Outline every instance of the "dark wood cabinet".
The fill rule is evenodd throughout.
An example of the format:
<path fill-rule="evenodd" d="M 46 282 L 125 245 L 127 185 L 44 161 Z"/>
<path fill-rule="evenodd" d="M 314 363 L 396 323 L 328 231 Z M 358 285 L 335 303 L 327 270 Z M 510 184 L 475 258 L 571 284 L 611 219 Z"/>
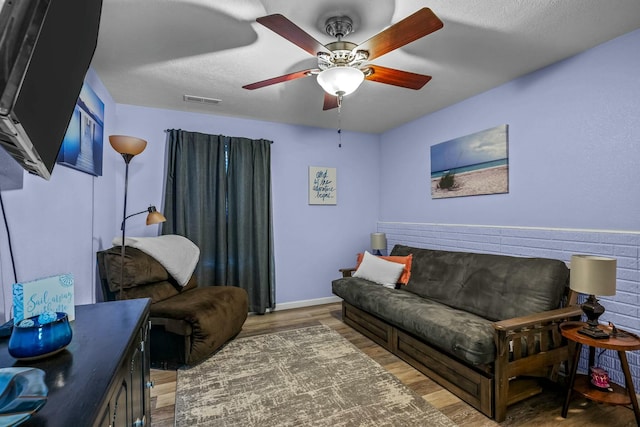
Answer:
<path fill-rule="evenodd" d="M 97 425 L 107 427 L 127 426 L 140 427 L 150 425 L 150 402 L 149 389 L 151 385 L 150 381 L 149 356 L 149 323 L 147 320 L 139 330 L 134 341 L 136 345 L 130 348 L 120 369 L 115 386 L 103 415 Z"/>
<path fill-rule="evenodd" d="M 73 339 L 65 350 L 51 357 L 31 362 L 21 362 L 11 357 L 7 351 L 8 338 L 0 341 L 0 367 L 21 366 L 31 366 L 46 371 L 45 380 L 49 391 L 47 403 L 23 426 L 77 426 L 88 426 L 139 427 L 151 425 L 150 414 L 149 309 L 150 299 L 138 299 L 76 306 L 76 319 L 72 323 Z"/>

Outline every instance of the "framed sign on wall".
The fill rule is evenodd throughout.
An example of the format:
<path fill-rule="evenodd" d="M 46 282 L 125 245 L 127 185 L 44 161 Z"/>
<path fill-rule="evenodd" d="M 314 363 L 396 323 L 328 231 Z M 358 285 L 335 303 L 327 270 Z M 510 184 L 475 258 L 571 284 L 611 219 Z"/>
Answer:
<path fill-rule="evenodd" d="M 337 205 L 337 187 L 336 168 L 309 166 L 309 173 L 308 181 L 309 185 L 309 205 Z"/>

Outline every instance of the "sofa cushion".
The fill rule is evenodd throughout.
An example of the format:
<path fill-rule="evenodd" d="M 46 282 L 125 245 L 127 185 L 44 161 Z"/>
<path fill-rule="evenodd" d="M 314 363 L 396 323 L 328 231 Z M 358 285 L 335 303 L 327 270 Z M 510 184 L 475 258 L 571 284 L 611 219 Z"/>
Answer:
<path fill-rule="evenodd" d="M 178 292 L 173 284 L 167 281 L 160 281 L 158 282 L 150 283 L 138 286 L 123 289 L 123 299 L 150 298 L 152 304 L 169 298 L 178 294 Z"/>
<path fill-rule="evenodd" d="M 357 269 L 353 274 L 353 277 L 365 279 L 382 285 L 387 287 L 394 288 L 398 280 L 404 269 L 404 264 L 388 261 L 373 255 L 368 252 L 365 252 L 363 259 Z"/>
<path fill-rule="evenodd" d="M 397 283 L 399 284 L 406 285 L 410 278 L 412 261 L 413 255 L 405 256 L 390 256 L 376 255 L 378 257 L 388 261 L 404 264 L 404 268 L 402 273 L 398 279 Z M 356 271 L 361 264 L 364 257 L 364 253 L 358 253 L 357 256 Z"/>
<path fill-rule="evenodd" d="M 395 290 L 379 286 L 366 280 L 351 277 L 337 279 L 332 282 L 332 292 L 349 303 L 401 329 L 414 335 L 419 339 L 473 365 L 487 364 L 495 360 L 494 332 L 492 322 L 479 316 L 424 298 L 403 289 Z"/>
<path fill-rule="evenodd" d="M 510 256 L 433 250 L 397 245 L 393 248 L 391 255 L 405 256 L 413 253 L 412 273 L 406 290 L 421 296 L 491 320 L 503 320 L 558 308 L 560 304 L 568 278 L 569 270 L 562 261 L 542 258 L 523 258 Z"/>
<path fill-rule="evenodd" d="M 176 284 L 169 281 L 160 281 L 127 288 L 123 290 L 123 299 L 150 298 L 152 304 L 169 298 L 197 287 L 195 276 L 192 276 L 191 280 L 183 287 L 178 290 L 176 288 Z"/>
<path fill-rule="evenodd" d="M 194 275 L 185 286 L 181 287 L 162 265 L 151 256 L 135 248 L 126 247 L 124 262 L 124 280 L 123 295 L 124 299 L 143 298 L 151 298 L 152 304 L 174 296 L 198 286 Z M 119 286 L 121 279 L 121 267 L 122 261 L 120 247 L 114 247 L 97 253 L 99 266 L 106 278 L 110 292 L 119 292 Z"/>
<path fill-rule="evenodd" d="M 152 257 L 141 251 L 135 248 L 125 247 L 124 266 L 124 273 L 123 277 L 124 285 L 124 289 L 151 283 L 170 280 L 170 276 L 166 269 L 157 261 Z M 121 247 L 117 246 L 104 251 L 106 271 L 109 286 L 111 291 L 118 291 L 120 285 L 122 268 Z"/>

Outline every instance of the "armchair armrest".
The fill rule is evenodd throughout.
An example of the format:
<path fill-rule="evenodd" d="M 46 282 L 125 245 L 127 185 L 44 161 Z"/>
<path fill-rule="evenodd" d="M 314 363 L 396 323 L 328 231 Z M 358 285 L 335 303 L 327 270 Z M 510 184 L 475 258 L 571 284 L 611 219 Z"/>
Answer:
<path fill-rule="evenodd" d="M 493 323 L 494 330 L 503 331 L 515 330 L 536 325 L 542 322 L 553 322 L 573 317 L 580 316 L 583 312 L 580 306 L 570 306 L 562 308 L 548 311 L 520 317 L 505 320 Z"/>
<path fill-rule="evenodd" d="M 356 271 L 356 269 L 355 267 L 352 267 L 348 268 L 343 268 L 339 269 L 339 272 L 343 274 L 342 275 L 343 278 L 352 276 L 352 273 Z"/>

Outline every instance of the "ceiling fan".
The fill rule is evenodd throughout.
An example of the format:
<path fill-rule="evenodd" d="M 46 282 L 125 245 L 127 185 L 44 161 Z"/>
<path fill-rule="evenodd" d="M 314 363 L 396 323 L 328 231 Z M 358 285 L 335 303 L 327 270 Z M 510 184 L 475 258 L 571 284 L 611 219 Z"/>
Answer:
<path fill-rule="evenodd" d="M 330 18 L 326 21 L 325 30 L 331 37 L 336 37 L 337 41 L 323 45 L 280 13 L 257 18 L 256 21 L 318 58 L 318 67 L 295 72 L 246 85 L 242 87 L 251 90 L 296 79 L 315 75 L 319 84 L 325 90 L 323 110 L 335 108 L 341 104 L 342 98 L 356 90 L 364 79 L 381 83 L 417 90 L 423 87 L 431 78 L 430 76 L 369 64 L 370 61 L 440 29 L 445 25 L 429 8 L 423 8 L 375 35 L 359 45 L 342 39 L 353 31 L 353 20 L 347 16 L 339 16 Z"/>

